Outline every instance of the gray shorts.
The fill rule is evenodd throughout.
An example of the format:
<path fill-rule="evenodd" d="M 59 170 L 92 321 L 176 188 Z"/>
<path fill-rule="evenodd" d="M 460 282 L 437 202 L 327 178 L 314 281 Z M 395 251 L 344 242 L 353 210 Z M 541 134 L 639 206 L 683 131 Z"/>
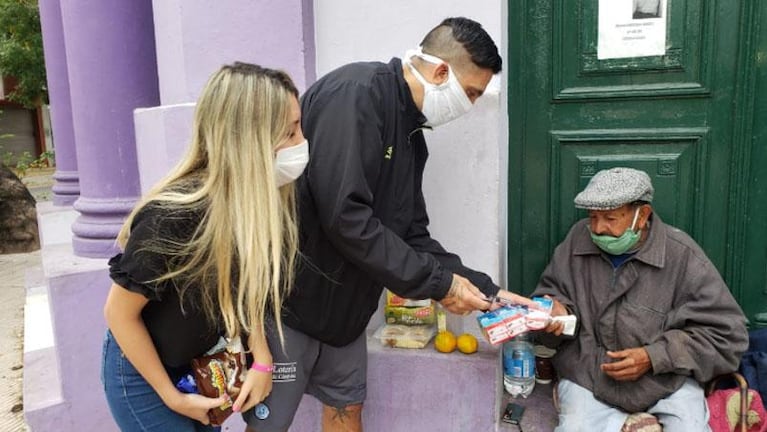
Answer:
<path fill-rule="evenodd" d="M 366 396 L 367 356 L 366 337 L 365 332 L 353 342 L 343 347 L 334 347 L 323 343 L 287 326 L 283 326 L 285 342 L 285 351 L 281 347 L 277 331 L 268 331 L 267 337 L 274 363 L 272 392 L 263 402 L 269 413 L 265 419 L 259 419 L 254 408 L 243 413 L 243 417 L 250 427 L 259 432 L 282 432 L 288 430 L 304 393 L 310 394 L 326 405 L 339 408 L 362 403 Z M 257 407 L 263 413 L 263 407 Z"/>

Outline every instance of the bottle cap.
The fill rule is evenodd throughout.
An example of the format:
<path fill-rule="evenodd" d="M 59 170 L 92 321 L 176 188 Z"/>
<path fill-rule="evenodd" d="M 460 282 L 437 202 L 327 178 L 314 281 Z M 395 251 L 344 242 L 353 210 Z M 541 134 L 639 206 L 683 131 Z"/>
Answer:
<path fill-rule="evenodd" d="M 556 353 L 556 349 L 545 347 L 547 346 L 541 345 L 535 345 L 534 350 L 537 357 L 545 358 L 549 358 L 553 357 Z"/>

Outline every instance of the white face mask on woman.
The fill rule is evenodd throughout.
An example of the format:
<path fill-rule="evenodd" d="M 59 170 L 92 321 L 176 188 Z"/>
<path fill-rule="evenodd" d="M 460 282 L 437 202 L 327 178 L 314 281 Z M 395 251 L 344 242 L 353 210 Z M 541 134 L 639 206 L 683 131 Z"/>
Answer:
<path fill-rule="evenodd" d="M 278 150 L 275 157 L 274 164 L 275 173 L 277 185 L 279 187 L 283 186 L 297 179 L 303 172 L 309 160 L 308 147 L 308 140 L 305 140 L 298 144 Z"/>
<path fill-rule="evenodd" d="M 424 87 L 424 95 L 422 112 L 427 118 L 426 126 L 437 126 L 453 120 L 467 113 L 471 109 L 472 104 L 456 76 L 448 64 L 448 77 L 447 81 L 439 85 L 428 82 L 413 65 L 410 59 L 416 56 L 430 63 L 437 64 L 445 63 L 443 60 L 422 52 L 422 47 L 406 52 L 404 60 L 418 80 Z"/>

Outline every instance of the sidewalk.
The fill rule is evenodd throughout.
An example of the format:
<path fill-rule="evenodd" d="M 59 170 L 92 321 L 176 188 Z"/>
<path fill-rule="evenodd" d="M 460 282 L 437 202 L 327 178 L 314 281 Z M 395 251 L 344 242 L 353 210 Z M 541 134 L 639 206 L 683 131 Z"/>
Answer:
<path fill-rule="evenodd" d="M 42 269 L 39 250 L 31 253 L 0 255 L 0 304 L 0 344 L 3 348 L 0 352 L 0 431 L 18 432 L 27 430 L 24 420 L 22 397 L 22 387 L 23 367 L 22 358 L 23 344 L 25 291 L 26 281 L 30 278 L 42 278 Z"/>
<path fill-rule="evenodd" d="M 28 430 L 24 420 L 24 416 L 22 396 L 23 368 L 24 312 L 27 286 L 42 286 L 43 278 L 40 250 L 28 253 L 0 255 L 0 344 L 3 348 L 0 352 L 0 431 L 9 432 L 24 432 Z M 38 202 L 51 200 L 52 175 L 54 168 L 30 169 L 22 180 Z"/>

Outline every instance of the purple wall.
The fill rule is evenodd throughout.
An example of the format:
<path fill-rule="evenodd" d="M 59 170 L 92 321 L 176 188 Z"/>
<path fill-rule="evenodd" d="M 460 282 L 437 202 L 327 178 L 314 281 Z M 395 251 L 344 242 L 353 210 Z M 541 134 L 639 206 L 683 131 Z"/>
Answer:
<path fill-rule="evenodd" d="M 312 0 L 293 1 L 271 0 L 252 1 L 248 0 L 231 0 L 223 3 L 219 2 L 176 0 L 155 0 L 154 5 L 158 68 L 162 105 L 169 105 L 195 101 L 209 75 L 223 64 L 238 60 L 286 70 L 296 82 L 297 87 L 301 90 L 314 81 L 314 54 Z"/>

